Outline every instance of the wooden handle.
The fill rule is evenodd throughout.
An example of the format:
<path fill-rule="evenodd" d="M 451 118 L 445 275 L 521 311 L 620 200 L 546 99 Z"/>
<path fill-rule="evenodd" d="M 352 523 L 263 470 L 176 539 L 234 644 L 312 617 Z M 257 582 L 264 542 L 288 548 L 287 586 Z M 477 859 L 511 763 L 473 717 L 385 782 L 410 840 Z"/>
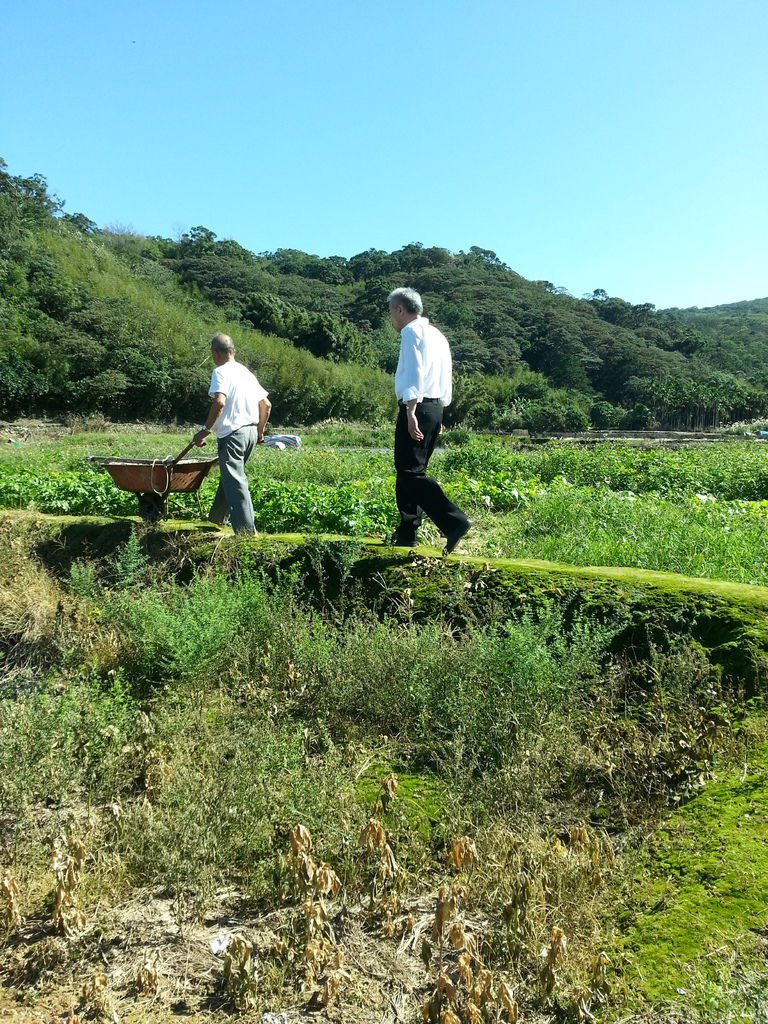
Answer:
<path fill-rule="evenodd" d="M 169 466 L 175 466 L 192 448 L 195 444 L 194 438 L 172 461 Z"/>

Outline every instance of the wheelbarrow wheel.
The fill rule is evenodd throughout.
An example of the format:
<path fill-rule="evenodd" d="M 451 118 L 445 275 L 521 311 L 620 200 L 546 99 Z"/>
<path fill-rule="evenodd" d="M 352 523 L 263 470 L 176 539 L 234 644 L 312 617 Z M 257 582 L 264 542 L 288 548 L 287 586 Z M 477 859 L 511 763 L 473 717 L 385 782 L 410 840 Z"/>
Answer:
<path fill-rule="evenodd" d="M 153 523 L 162 520 L 165 516 L 167 511 L 166 506 L 166 499 L 160 494 L 151 492 L 138 494 L 138 510 L 140 518 L 145 522 Z"/>

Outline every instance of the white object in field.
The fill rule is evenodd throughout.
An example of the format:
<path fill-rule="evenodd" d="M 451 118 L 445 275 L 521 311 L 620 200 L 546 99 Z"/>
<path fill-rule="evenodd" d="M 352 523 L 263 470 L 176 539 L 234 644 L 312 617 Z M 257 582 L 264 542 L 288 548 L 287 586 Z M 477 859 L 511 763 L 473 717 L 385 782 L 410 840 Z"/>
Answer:
<path fill-rule="evenodd" d="M 302 445 L 300 438 L 296 435 L 284 434 L 272 434 L 264 437 L 263 443 L 265 447 L 272 447 L 281 450 L 288 448 L 300 449 Z"/>

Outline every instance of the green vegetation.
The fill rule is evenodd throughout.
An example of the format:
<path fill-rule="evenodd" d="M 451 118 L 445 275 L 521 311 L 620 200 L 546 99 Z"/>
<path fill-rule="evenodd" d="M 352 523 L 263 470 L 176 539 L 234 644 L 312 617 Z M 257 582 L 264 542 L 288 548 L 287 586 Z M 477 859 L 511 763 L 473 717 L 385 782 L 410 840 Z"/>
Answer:
<path fill-rule="evenodd" d="M 473 439 L 436 456 L 433 469 L 476 522 L 462 549 L 471 554 L 499 558 L 539 558 L 578 565 L 624 565 L 748 583 L 768 584 L 768 450 L 756 443 L 731 442 L 674 450 L 638 450 L 610 443 L 587 448 L 557 443 L 526 451 L 489 440 Z M 384 536 L 395 523 L 394 481 L 389 451 L 346 450 L 320 444 L 324 434 L 316 431 L 313 444 L 299 452 L 260 451 L 248 465 L 258 530 L 270 533 L 292 531 Z M 183 447 L 187 434 L 140 435 L 82 433 L 62 441 L 9 445 L 0 454 L 0 508 L 37 510 L 51 514 L 136 515 L 136 497 L 118 490 L 107 475 L 87 461 L 90 454 L 162 457 Z M 172 515 L 199 518 L 201 514 L 195 495 L 171 496 Z M 209 507 L 216 484 L 215 476 L 206 480 L 199 495 L 204 512 Z M 426 544 L 440 544 L 440 538 L 429 525 L 423 530 Z M 331 437 L 339 437 L 343 427 L 330 427 Z M 384 440 L 378 432 L 371 432 L 370 439 Z"/>
<path fill-rule="evenodd" d="M 95 1013 L 94 978 L 104 961 L 131 972 L 148 957 L 135 938 L 152 928 L 158 978 L 146 996 L 137 979 L 104 991 L 127 1014 L 168 1006 L 181 976 L 191 1019 L 216 1007 L 286 1008 L 321 999 L 341 950 L 355 948 L 339 976 L 341 1007 L 388 1005 L 380 966 L 396 955 L 409 1013 L 430 997 L 433 967 L 418 966 L 422 936 L 429 944 L 437 891 L 442 885 L 452 938 L 440 955 L 453 972 L 468 949 L 473 972 L 493 971 L 492 999 L 503 1000 L 507 985 L 522 1016 L 576 1020 L 586 1009 L 609 1020 L 670 999 L 706 1022 L 713 984 L 720 985 L 732 945 L 745 960 L 741 1005 L 759 1006 L 754 947 L 742 939 L 764 897 L 764 876 L 731 861 L 731 853 L 759 854 L 758 760 L 749 752 L 766 731 L 759 702 L 743 716 L 744 667 L 767 657 L 764 590 L 611 570 L 447 564 L 348 542 L 280 540 L 211 544 L 209 531 L 172 527 L 138 534 L 130 525 L 16 516 L 0 531 L 0 644 L 5 655 L 0 708 L 0 802 L 7 839 L 4 858 L 5 979 L 21 999 L 53 1013 L 70 983 L 80 1012 Z M 730 908 L 719 922 L 730 951 L 712 954 L 703 934 L 683 925 L 714 885 Z M 254 947 L 255 974 L 210 957 L 223 918 Z M 728 775 L 742 760 L 754 764 L 754 775 Z M 321 924 L 306 932 L 306 900 Z M 679 966 L 667 955 L 680 931 Z M 51 847 L 67 871 L 50 869 Z M 694 859 L 701 889 L 689 889 Z M 556 954 L 561 933 L 567 937 L 567 955 Z M 313 837 L 308 856 L 299 824 Z"/>
<path fill-rule="evenodd" d="M 62 202 L 49 194 L 44 177 L 16 177 L 0 162 L 0 366 L 6 386 L 0 404 L 0 416 L 103 413 L 117 420 L 151 416 L 196 421 L 205 395 L 207 342 L 214 329 L 226 328 L 272 395 L 275 421 L 311 423 L 333 416 L 376 423 L 392 418 L 393 400 L 390 376 L 397 362 L 397 338 L 385 319 L 386 296 L 393 287 L 407 283 L 423 292 L 428 314 L 451 338 L 456 366 L 455 398 L 448 419 L 471 426 L 556 432 L 615 427 L 642 429 L 655 425 L 699 430 L 767 414 L 766 365 L 768 318 L 760 301 L 709 311 L 656 311 L 651 304 L 632 305 L 599 289 L 581 300 L 544 281 L 528 282 L 498 260 L 493 252 L 478 247 L 459 253 L 413 243 L 392 254 L 370 249 L 351 258 L 320 258 L 289 249 L 257 255 L 201 226 L 174 240 L 99 229 L 84 214 L 64 215 Z"/>

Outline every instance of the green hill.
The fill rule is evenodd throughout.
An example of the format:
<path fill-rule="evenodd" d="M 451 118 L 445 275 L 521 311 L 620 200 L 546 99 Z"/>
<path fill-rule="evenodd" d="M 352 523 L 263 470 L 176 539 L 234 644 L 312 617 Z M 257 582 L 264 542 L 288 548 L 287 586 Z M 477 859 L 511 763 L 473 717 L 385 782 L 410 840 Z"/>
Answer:
<path fill-rule="evenodd" d="M 695 308 L 668 311 L 676 322 L 685 324 L 698 340 L 698 351 L 702 359 L 724 371 L 741 375 L 758 384 L 762 388 L 768 387 L 768 297 L 700 309 Z"/>
<path fill-rule="evenodd" d="M 5 384 L 0 395 L 0 417 L 104 413 L 115 419 L 142 418 L 196 421 L 204 410 L 210 373 L 208 341 L 215 330 L 226 329 L 235 339 L 240 356 L 258 373 L 272 395 L 275 419 L 306 423 L 330 417 L 371 420 L 390 412 L 394 403 L 391 381 L 380 369 L 330 362 L 228 317 L 226 312 L 182 286 L 171 271 L 155 261 L 139 260 L 130 265 L 82 216 L 62 217 L 60 204 L 49 196 L 43 178 L 13 178 L 0 162 L 0 374 Z"/>
<path fill-rule="evenodd" d="M 476 247 L 460 253 L 414 243 L 392 253 L 372 249 L 354 256 L 322 258 L 288 248 L 257 255 L 201 226 L 174 240 L 99 229 L 85 215 L 63 213 L 63 204 L 49 195 L 44 178 L 14 178 L 0 164 L 0 365 L 7 384 L 0 415 L 103 411 L 113 417 L 197 417 L 207 381 L 207 338 L 214 329 L 225 327 L 274 395 L 276 419 L 307 422 L 331 416 L 375 420 L 391 415 L 393 373 L 399 341 L 386 320 L 386 296 L 392 288 L 408 283 L 423 294 L 427 314 L 450 336 L 456 367 L 456 395 L 449 418 L 472 426 L 558 430 L 616 427 L 703 428 L 768 414 L 768 379 L 763 369 L 768 351 L 768 299 L 703 310 L 655 310 L 651 304 L 633 305 L 599 290 L 580 300 L 545 281 L 529 282 L 501 262 L 493 252 Z"/>

